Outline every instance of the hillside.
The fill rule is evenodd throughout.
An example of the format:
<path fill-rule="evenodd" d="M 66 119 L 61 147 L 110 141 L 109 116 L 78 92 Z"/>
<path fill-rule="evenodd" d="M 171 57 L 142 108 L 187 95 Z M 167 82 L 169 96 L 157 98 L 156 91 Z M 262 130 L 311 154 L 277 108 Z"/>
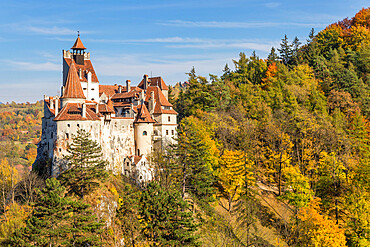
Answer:
<path fill-rule="evenodd" d="M 69 168 L 57 178 L 39 177 L 42 169 L 26 174 L 17 182 L 13 166 L 20 164 L 27 167 L 34 158 L 32 152 L 40 134 L 41 104 L 22 104 L 0 105 L 0 117 L 1 145 L 0 156 L 2 168 L 0 231 L 0 243 L 7 246 L 155 246 L 370 246 L 370 8 L 360 10 L 355 16 L 330 25 L 315 35 L 314 29 L 309 35 L 307 43 L 303 44 L 296 38 L 291 41 L 285 35 L 278 48 L 272 48 L 267 59 L 262 59 L 254 52 L 249 56 L 242 52 L 234 61 L 235 71 L 226 65 L 222 77 L 210 75 L 210 79 L 197 74 L 194 68 L 189 72 L 188 86 L 171 88 L 169 97 L 179 115 L 178 142 L 161 153 L 155 153 L 149 158 L 155 170 L 155 181 L 138 186 L 129 178 L 105 171 L 99 147 L 90 140 L 87 132 L 81 131 L 68 150 Z"/>

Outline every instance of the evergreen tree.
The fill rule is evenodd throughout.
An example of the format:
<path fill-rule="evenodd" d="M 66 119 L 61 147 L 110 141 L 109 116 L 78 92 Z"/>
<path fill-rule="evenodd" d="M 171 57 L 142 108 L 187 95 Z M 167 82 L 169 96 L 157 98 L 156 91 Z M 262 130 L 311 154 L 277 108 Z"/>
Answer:
<path fill-rule="evenodd" d="M 69 219 L 71 211 L 70 203 L 69 199 L 64 197 L 65 188 L 60 185 L 59 181 L 54 178 L 46 180 L 46 187 L 39 191 L 40 198 L 34 205 L 34 209 L 30 217 L 26 222 L 26 227 L 15 233 L 11 240 L 11 246 L 65 246 L 68 241 L 67 237 L 70 231 L 67 220 Z"/>
<path fill-rule="evenodd" d="M 273 47 L 272 47 L 270 52 L 267 58 L 268 59 L 268 63 L 269 65 L 275 62 L 275 63 L 277 62 L 279 57 L 278 56 L 276 53 L 276 49 Z"/>
<path fill-rule="evenodd" d="M 84 202 L 80 200 L 71 200 L 70 203 L 71 209 L 71 213 L 69 221 L 69 229 L 71 233 L 69 236 L 69 242 L 70 246 L 79 246 L 83 247 L 88 246 L 101 246 L 99 235 L 102 231 L 104 224 L 98 221 L 95 215 L 91 209 L 91 205 Z"/>
<path fill-rule="evenodd" d="M 68 161 L 67 168 L 58 178 L 61 182 L 63 186 L 65 186 L 69 195 L 75 195 L 82 198 L 95 190 L 99 186 L 100 182 L 105 180 L 109 174 L 106 171 L 106 162 L 102 160 L 102 155 L 101 148 L 97 142 L 90 139 L 90 134 L 81 128 L 77 132 L 77 136 L 74 137 L 72 144 L 68 145 L 67 151 L 71 154 L 64 157 Z"/>
<path fill-rule="evenodd" d="M 189 211 L 187 202 L 185 202 L 177 191 L 165 190 L 156 182 L 151 182 L 143 192 L 140 198 L 140 205 L 139 212 L 143 226 L 142 231 L 143 235 L 152 246 L 197 246 L 199 245 L 196 240 L 197 238 L 194 233 L 196 231 L 197 227 L 193 220 L 191 211 Z"/>
<path fill-rule="evenodd" d="M 184 199 L 186 191 L 196 197 L 192 198 L 202 203 L 206 203 L 214 201 L 214 195 L 215 191 L 213 185 L 215 179 L 213 173 L 213 167 L 217 166 L 217 159 L 216 154 L 218 151 L 215 142 L 210 138 L 209 131 L 201 121 L 193 117 L 189 117 L 182 121 L 178 135 L 178 142 L 174 149 L 174 154 L 176 158 L 173 169 L 173 175 L 182 191 L 182 196 Z"/>
<path fill-rule="evenodd" d="M 296 36 L 292 43 L 292 64 L 297 65 L 299 64 L 301 57 L 300 51 L 299 49 L 301 44 L 302 44 L 299 40 L 297 36 Z"/>
<path fill-rule="evenodd" d="M 286 65 L 288 65 L 291 61 L 293 52 L 292 49 L 292 45 L 290 44 L 289 43 L 287 35 L 285 35 L 280 44 L 280 49 L 278 49 L 278 50 L 280 54 L 280 58 L 282 62 Z"/>

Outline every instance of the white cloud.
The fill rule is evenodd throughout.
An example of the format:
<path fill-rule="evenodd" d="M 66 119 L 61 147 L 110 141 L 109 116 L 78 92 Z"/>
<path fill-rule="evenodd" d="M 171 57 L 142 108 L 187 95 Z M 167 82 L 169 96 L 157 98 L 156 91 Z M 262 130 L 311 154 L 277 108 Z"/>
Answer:
<path fill-rule="evenodd" d="M 9 63 L 13 69 L 19 70 L 32 71 L 59 71 L 61 70 L 61 66 L 62 65 L 49 62 L 41 63 L 36 63 L 17 61 L 8 61 L 8 65 Z"/>
<path fill-rule="evenodd" d="M 188 78 L 186 74 L 194 66 L 198 75 L 208 76 L 209 73 L 218 75 L 222 74 L 222 70 L 226 63 L 232 64 L 232 56 L 237 54 L 228 54 L 207 54 L 203 56 L 199 55 L 189 56 L 191 55 L 182 55 L 158 57 L 154 60 L 148 59 L 147 54 L 126 55 L 111 57 L 96 57 L 94 61 L 95 71 L 97 71 L 100 83 L 105 84 L 122 83 L 127 79 L 132 80 L 134 86 L 142 79 L 143 74 L 147 74 L 155 76 L 162 76 L 166 82 L 171 85 L 179 81 L 184 81 Z"/>
<path fill-rule="evenodd" d="M 34 33 L 52 35 L 73 35 L 77 34 L 77 30 L 74 30 L 66 28 L 53 26 L 54 27 L 43 27 L 29 26 L 24 28 L 26 29 L 26 30 Z"/>
<path fill-rule="evenodd" d="M 282 4 L 278 2 L 270 2 L 266 3 L 263 5 L 269 8 L 276 8 L 280 6 Z"/>
<path fill-rule="evenodd" d="M 321 26 L 326 24 L 318 23 L 310 23 L 288 22 L 231 22 L 209 21 L 201 21 L 197 22 L 193 21 L 175 20 L 171 20 L 167 22 L 157 23 L 160 25 L 168 26 L 189 27 L 213 28 L 261 28 L 272 27 L 285 26 L 290 27 L 288 26 L 305 27 L 316 27 Z"/>
<path fill-rule="evenodd" d="M 270 51 L 272 46 L 276 46 L 279 44 L 277 43 L 262 43 L 242 42 L 231 42 L 227 43 L 223 42 L 211 42 L 209 43 L 188 44 L 172 45 L 171 45 L 167 47 L 174 48 L 197 48 L 201 49 L 226 48 L 230 48 L 247 49 L 261 51 L 269 52 Z"/>

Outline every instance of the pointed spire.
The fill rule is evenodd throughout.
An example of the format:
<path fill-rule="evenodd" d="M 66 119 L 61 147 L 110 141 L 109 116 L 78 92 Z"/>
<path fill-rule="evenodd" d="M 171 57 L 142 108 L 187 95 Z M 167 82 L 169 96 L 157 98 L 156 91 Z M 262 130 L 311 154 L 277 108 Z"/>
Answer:
<path fill-rule="evenodd" d="M 76 69 L 75 62 L 72 60 L 68 73 L 66 82 L 65 87 L 63 92 L 63 96 L 60 98 L 77 98 L 86 99 L 83 92 L 78 74 Z"/>
<path fill-rule="evenodd" d="M 72 48 L 70 49 L 85 50 L 86 48 L 86 46 L 85 48 L 79 36 L 79 34 L 78 32 L 78 37 L 75 42 Z"/>
<path fill-rule="evenodd" d="M 138 108 L 140 107 L 139 111 L 135 120 L 136 123 L 155 123 L 155 122 L 150 115 L 150 114 L 147 108 L 143 102 L 142 104 L 138 106 Z"/>

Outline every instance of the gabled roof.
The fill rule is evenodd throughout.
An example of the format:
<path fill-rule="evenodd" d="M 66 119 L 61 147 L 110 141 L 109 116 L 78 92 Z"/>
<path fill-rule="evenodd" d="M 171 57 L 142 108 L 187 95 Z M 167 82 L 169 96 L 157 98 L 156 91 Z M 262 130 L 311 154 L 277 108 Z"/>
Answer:
<path fill-rule="evenodd" d="M 118 90 L 119 85 L 99 85 L 99 96 L 101 96 L 104 92 L 105 94 L 108 98 L 110 98 L 119 91 Z"/>
<path fill-rule="evenodd" d="M 87 48 L 85 47 L 84 46 L 79 36 L 78 37 L 75 42 L 72 48 L 70 49 L 77 49 L 84 50 Z"/>
<path fill-rule="evenodd" d="M 157 86 L 162 90 L 169 90 L 169 89 L 162 78 L 163 77 L 150 77 L 152 78 L 148 78 L 149 85 L 152 86 Z M 144 83 L 144 79 L 141 79 L 143 80 L 139 83 L 138 87 L 143 88 Z"/>
<path fill-rule="evenodd" d="M 138 113 L 134 122 L 139 123 L 155 123 L 155 122 L 151 117 L 149 112 L 145 104 L 137 105 Z"/>
<path fill-rule="evenodd" d="M 80 80 L 80 78 L 78 79 L 82 82 L 87 82 L 87 73 L 90 72 L 91 72 L 92 76 L 92 82 L 99 82 L 96 74 L 92 64 L 90 60 L 85 59 L 84 62 L 84 64 L 75 64 L 76 70 L 77 71 L 81 70 L 83 74 L 83 75 Z M 73 59 L 69 58 L 63 58 L 67 65 L 70 67 L 71 64 Z"/>
<path fill-rule="evenodd" d="M 114 109 L 113 108 L 113 104 L 111 105 L 110 106 L 109 101 L 111 102 L 109 99 L 108 104 L 100 104 L 98 105 L 99 109 L 99 113 L 115 113 Z"/>
<path fill-rule="evenodd" d="M 172 109 L 172 104 L 168 101 L 158 86 L 150 86 L 147 88 L 145 102 L 149 102 L 149 101 L 151 97 L 151 92 L 154 92 L 154 97 L 155 105 L 153 113 L 156 114 L 166 113 L 167 114 L 177 114 L 177 112 Z M 171 109 L 163 109 L 162 106 L 164 106 L 171 107 Z"/>
<path fill-rule="evenodd" d="M 99 115 L 94 111 L 91 109 L 95 109 L 93 105 L 89 106 L 89 104 L 86 108 L 86 118 L 82 118 L 82 104 L 80 103 L 67 103 L 61 110 L 58 115 L 54 118 L 54 121 L 75 120 L 82 120 L 80 121 L 89 120 L 100 120 Z"/>
<path fill-rule="evenodd" d="M 76 68 L 74 61 L 72 61 L 69 69 L 63 94 L 61 98 L 77 98 L 86 99 L 82 90 L 82 89 L 79 77 L 77 73 Z"/>

